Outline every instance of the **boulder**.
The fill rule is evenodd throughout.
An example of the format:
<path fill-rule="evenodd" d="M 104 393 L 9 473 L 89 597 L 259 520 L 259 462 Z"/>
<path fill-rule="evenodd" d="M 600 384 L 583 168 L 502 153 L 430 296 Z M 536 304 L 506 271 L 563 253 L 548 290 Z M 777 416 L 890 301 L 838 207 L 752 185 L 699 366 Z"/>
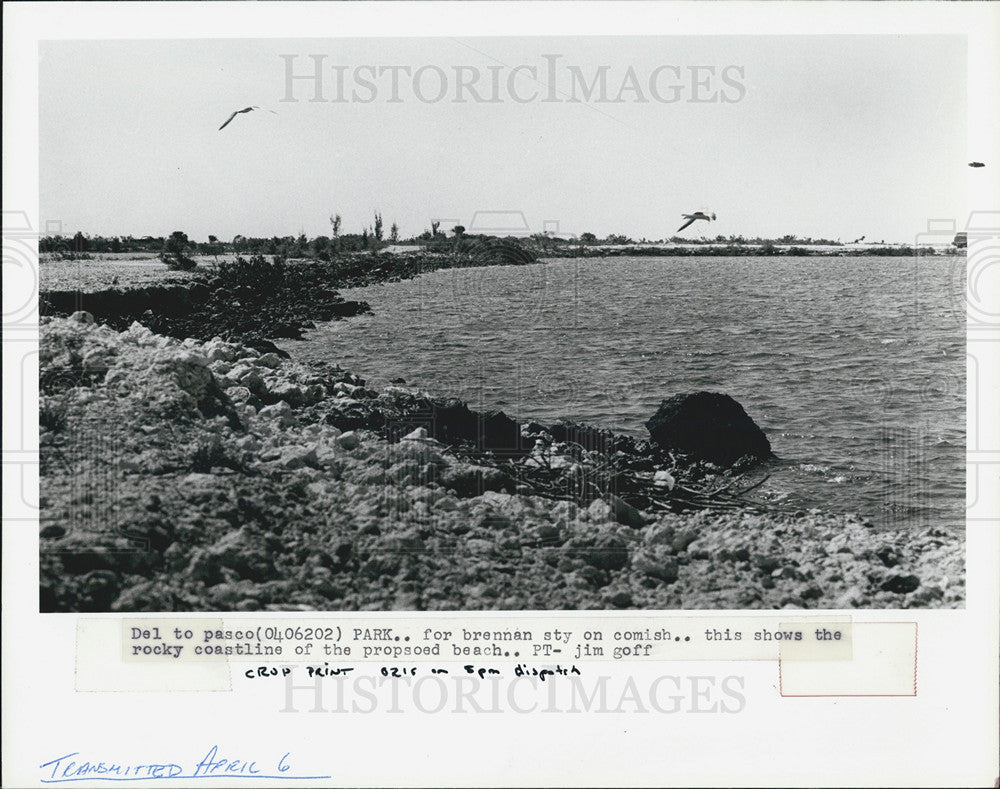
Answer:
<path fill-rule="evenodd" d="M 262 407 L 257 414 L 263 418 L 275 420 L 282 426 L 288 426 L 295 423 L 294 413 L 288 402 L 284 401 L 280 401 L 276 404 Z"/>
<path fill-rule="evenodd" d="M 652 438 L 663 449 L 672 450 L 723 466 L 730 466 L 743 457 L 748 455 L 761 461 L 773 457 L 768 439 L 739 403 L 724 393 L 698 392 L 678 395 L 662 401 L 657 411 L 645 424 Z"/>
<path fill-rule="evenodd" d="M 621 524 L 635 528 L 641 528 L 646 526 L 646 521 L 638 509 L 620 498 L 612 494 L 608 494 L 608 503 L 616 521 Z"/>
<path fill-rule="evenodd" d="M 642 546 L 633 558 L 633 565 L 638 571 L 647 576 L 666 583 L 672 583 L 678 579 L 680 568 L 678 560 L 667 545 L 658 543 Z"/>
<path fill-rule="evenodd" d="M 510 486 L 510 482 L 506 476 L 497 469 L 461 463 L 457 463 L 443 469 L 439 477 L 439 484 L 445 489 L 454 490 L 456 495 L 461 498 L 476 497 L 488 492 L 497 492 L 506 491 Z"/>
<path fill-rule="evenodd" d="M 349 431 L 341 434 L 336 440 L 339 445 L 343 448 L 349 450 L 357 448 L 360 444 L 360 437 L 353 431 Z"/>
<path fill-rule="evenodd" d="M 278 461 L 281 466 L 288 469 L 293 469 L 300 468 L 304 466 L 318 466 L 317 446 L 313 445 L 306 446 L 294 445 L 289 445 L 281 447 Z"/>

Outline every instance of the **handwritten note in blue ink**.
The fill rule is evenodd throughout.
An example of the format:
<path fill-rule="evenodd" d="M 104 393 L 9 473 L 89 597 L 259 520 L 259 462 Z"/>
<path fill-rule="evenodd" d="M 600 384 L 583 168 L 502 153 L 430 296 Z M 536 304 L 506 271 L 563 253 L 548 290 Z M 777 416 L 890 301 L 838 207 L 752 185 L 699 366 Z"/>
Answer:
<path fill-rule="evenodd" d="M 293 771 L 290 752 L 286 752 L 279 760 L 268 762 L 258 759 L 236 758 L 220 755 L 218 746 L 214 744 L 198 762 L 175 762 L 166 760 L 154 762 L 134 762 L 127 760 L 96 760 L 85 758 L 78 752 L 69 753 L 41 764 L 42 783 L 56 783 L 80 781 L 117 781 L 121 782 L 170 779 L 233 778 L 300 780 L 329 779 L 330 775 L 305 775 Z"/>

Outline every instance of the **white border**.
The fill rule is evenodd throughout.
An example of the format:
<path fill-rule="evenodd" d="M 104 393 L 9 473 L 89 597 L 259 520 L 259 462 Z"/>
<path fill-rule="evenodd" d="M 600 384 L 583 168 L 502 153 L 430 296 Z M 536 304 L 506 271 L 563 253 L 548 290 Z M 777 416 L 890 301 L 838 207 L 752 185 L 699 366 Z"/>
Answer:
<path fill-rule="evenodd" d="M 744 672 L 757 678 L 753 711 L 726 721 L 575 720 L 490 722 L 471 732 L 464 720 L 433 727 L 422 721 L 350 721 L 355 731 L 343 732 L 344 722 L 298 716 L 293 722 L 269 718 L 263 706 L 210 694 L 149 702 L 148 697 L 81 697 L 73 692 L 71 672 L 75 617 L 37 615 L 37 534 L 31 523 L 20 521 L 6 494 L 21 453 L 37 446 L 34 382 L 5 361 L 37 341 L 30 325 L 5 331 L 4 430 L 5 489 L 3 555 L 4 785 L 35 785 L 39 755 L 54 747 L 46 736 L 71 722 L 95 741 L 95 725 L 120 746 L 165 732 L 156 721 L 176 720 L 179 744 L 195 736 L 231 736 L 234 728 L 279 726 L 322 753 L 333 753 L 337 783 L 430 785 L 607 784 L 769 785 L 992 784 L 997 774 L 998 528 L 997 487 L 986 487 L 979 511 L 991 519 L 969 524 L 968 609 L 950 612 L 865 612 L 868 620 L 914 619 L 920 623 L 921 693 L 916 700 L 781 700 L 769 695 L 767 666 L 750 666 Z M 80 38 L 303 37 L 503 35 L 958 34 L 967 36 L 969 56 L 969 151 L 997 151 L 1000 84 L 1000 7 L 986 3 L 535 3 L 115 3 L 111 4 L 9 3 L 4 6 L 4 209 L 24 211 L 38 229 L 37 80 L 36 55 L 38 40 Z M 979 441 L 986 484 L 995 482 L 1000 455 L 996 408 L 997 356 L 972 347 L 978 363 Z M 996 163 L 970 185 L 969 206 L 996 211 L 1000 188 Z M 11 434 L 9 415 L 23 414 L 24 443 Z M 44 661 L 27 645 L 45 644 Z M 976 335 L 997 343 L 1000 330 Z M 247 729 L 248 742 L 261 737 Z"/>

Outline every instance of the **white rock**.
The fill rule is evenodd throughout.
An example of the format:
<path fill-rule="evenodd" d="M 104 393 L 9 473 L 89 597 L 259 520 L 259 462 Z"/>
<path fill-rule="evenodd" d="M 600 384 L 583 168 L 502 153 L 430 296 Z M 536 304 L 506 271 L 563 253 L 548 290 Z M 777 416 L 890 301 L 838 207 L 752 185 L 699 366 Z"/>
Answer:
<path fill-rule="evenodd" d="M 250 390 L 247 387 L 239 386 L 231 386 L 226 388 L 226 393 L 234 404 L 245 403 L 252 397 Z"/>
<path fill-rule="evenodd" d="M 131 338 L 137 341 L 149 338 L 153 336 L 153 332 L 135 320 L 130 326 L 126 333 Z"/>
<path fill-rule="evenodd" d="M 281 358 L 275 352 L 271 352 L 261 355 L 257 360 L 258 364 L 271 368 L 278 367 L 281 363 Z"/>
<path fill-rule="evenodd" d="M 205 344 L 204 351 L 207 357 L 212 361 L 220 361 L 231 362 L 235 357 L 233 350 L 220 338 L 216 337 Z"/>
<path fill-rule="evenodd" d="M 349 431 L 340 435 L 336 440 L 339 445 L 345 449 L 352 450 L 359 446 L 361 442 L 359 436 L 353 431 Z"/>
<path fill-rule="evenodd" d="M 256 369 L 251 369 L 241 375 L 238 380 L 240 384 L 247 387 L 252 391 L 257 392 L 264 390 L 264 382 L 262 377 Z M 229 377 L 233 377 L 231 373 Z"/>
<path fill-rule="evenodd" d="M 202 473 L 190 473 L 184 477 L 183 482 L 184 486 L 213 486 L 215 483 L 215 478 L 212 474 Z"/>
<path fill-rule="evenodd" d="M 608 520 L 611 512 L 611 507 L 601 499 L 595 499 L 589 506 L 587 510 L 592 521 L 600 522 Z"/>
<path fill-rule="evenodd" d="M 246 451 L 257 451 L 261 446 L 260 440 L 251 435 L 247 435 L 240 438 L 235 442 L 237 446 Z"/>
<path fill-rule="evenodd" d="M 653 484 L 658 487 L 665 487 L 669 490 L 673 489 L 676 483 L 675 479 L 667 470 L 659 470 L 654 473 L 653 478 Z"/>
<path fill-rule="evenodd" d="M 329 465 L 336 462 L 338 458 L 337 450 L 333 447 L 329 446 L 319 446 L 316 455 L 317 464 L 322 465 Z"/>
<path fill-rule="evenodd" d="M 325 495 L 330 491 L 331 485 L 328 481 L 318 481 L 312 482 L 306 485 L 306 490 L 318 497 Z"/>
<path fill-rule="evenodd" d="M 279 422 L 283 426 L 291 425 L 294 421 L 294 415 L 291 407 L 286 401 L 282 400 L 276 404 L 262 407 L 258 413 L 258 416 L 269 419 L 273 419 Z"/>
<path fill-rule="evenodd" d="M 301 446 L 292 445 L 282 447 L 280 454 L 279 462 L 283 467 L 291 469 L 299 468 L 305 465 L 317 465 L 317 449 L 315 445 L 305 447 Z"/>
<path fill-rule="evenodd" d="M 401 440 L 424 440 L 428 439 L 428 432 L 426 428 L 422 427 L 418 427 L 405 436 L 403 436 Z"/>
<path fill-rule="evenodd" d="M 100 348 L 92 348 L 84 353 L 82 360 L 82 366 L 86 369 L 90 370 L 107 368 L 109 360 L 108 356 L 105 350 Z"/>
<path fill-rule="evenodd" d="M 280 380 L 280 381 L 269 383 L 267 387 L 271 395 L 290 402 L 301 403 L 304 401 L 303 392 L 299 386 L 286 380 Z"/>

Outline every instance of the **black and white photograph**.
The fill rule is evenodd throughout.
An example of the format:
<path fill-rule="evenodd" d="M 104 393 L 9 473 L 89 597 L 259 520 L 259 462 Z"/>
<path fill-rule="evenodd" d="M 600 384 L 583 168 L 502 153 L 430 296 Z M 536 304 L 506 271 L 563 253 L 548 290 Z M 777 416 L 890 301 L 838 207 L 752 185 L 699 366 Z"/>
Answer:
<path fill-rule="evenodd" d="M 965 606 L 966 181 L 991 167 L 990 151 L 967 153 L 966 40 L 956 35 L 707 36 L 89 40 L 41 42 L 39 50 L 39 447 L 40 611 L 50 612 L 579 610 L 957 608 Z"/>
<path fill-rule="evenodd" d="M 1000 203 L 1000 5 L 983 2 L 422 0 L 3 4 L 3 786 L 831 786 L 998 786 L 1000 630 Z"/>

